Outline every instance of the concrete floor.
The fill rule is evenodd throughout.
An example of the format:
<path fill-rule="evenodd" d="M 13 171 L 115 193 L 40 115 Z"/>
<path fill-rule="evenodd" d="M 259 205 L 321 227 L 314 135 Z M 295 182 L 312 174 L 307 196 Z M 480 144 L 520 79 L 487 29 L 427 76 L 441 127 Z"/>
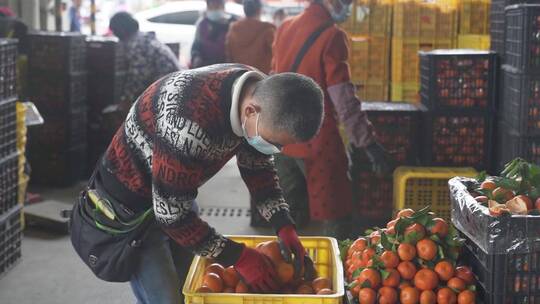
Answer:
<path fill-rule="evenodd" d="M 128 284 L 118 283 L 108 283 L 95 278 L 91 272 L 86 267 L 73 250 L 68 236 L 32 229 L 26 229 L 22 245 L 22 261 L 4 276 L 0 281 L 0 304 L 38 304 L 79 303 L 83 304 L 98 303 L 117 304 L 136 303 Z M 248 209 L 248 192 L 239 175 L 235 160 L 225 166 L 223 170 L 200 189 L 198 200 L 200 207 L 209 210 L 217 206 L 233 209 L 242 215 L 228 218 L 216 217 L 211 214 L 202 216 L 214 227 L 223 234 L 273 234 L 269 229 L 254 229 L 249 226 L 250 217 L 245 214 Z M 83 185 L 82 183 L 74 187 L 65 189 L 48 189 L 41 192 L 45 199 L 54 200 L 66 204 L 67 209 Z"/>

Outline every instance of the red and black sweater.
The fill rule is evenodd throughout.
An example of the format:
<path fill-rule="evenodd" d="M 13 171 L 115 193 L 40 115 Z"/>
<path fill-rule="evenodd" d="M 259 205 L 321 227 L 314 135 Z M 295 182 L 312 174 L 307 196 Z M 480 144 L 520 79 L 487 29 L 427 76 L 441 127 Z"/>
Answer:
<path fill-rule="evenodd" d="M 241 175 L 262 216 L 277 229 L 292 222 L 279 185 L 272 157 L 258 152 L 247 144 L 244 138 L 233 133 L 230 117 L 233 82 L 252 68 L 235 64 L 224 64 L 173 73 L 159 80 L 146 89 L 133 105 L 123 125 L 119 128 L 103 158 L 98 171 L 104 187 L 109 194 L 136 212 L 153 207 L 156 219 L 163 229 L 175 242 L 201 256 L 215 258 L 226 264 L 233 264 L 239 256 L 242 247 L 219 234 L 198 216 L 193 207 L 198 188 L 219 171 L 235 155 Z"/>

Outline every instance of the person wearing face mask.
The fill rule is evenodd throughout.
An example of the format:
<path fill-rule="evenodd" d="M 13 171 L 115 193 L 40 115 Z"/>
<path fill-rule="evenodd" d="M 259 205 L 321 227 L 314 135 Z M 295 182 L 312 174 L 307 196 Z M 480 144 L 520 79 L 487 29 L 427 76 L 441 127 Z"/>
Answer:
<path fill-rule="evenodd" d="M 263 255 L 218 233 L 199 217 L 196 199 L 198 189 L 221 169 L 231 158 L 236 157 L 239 170 L 262 217 L 270 223 L 283 243 L 294 255 L 296 263 L 303 263 L 306 251 L 300 242 L 286 202 L 283 197 L 274 168 L 273 154 L 280 153 L 282 146 L 309 140 L 319 131 L 323 118 L 323 92 L 313 80 L 300 74 L 285 73 L 268 76 L 246 65 L 234 64 L 221 64 L 169 74 L 152 84 L 133 104 L 123 125 L 119 129 L 72 212 L 71 223 L 71 235 L 72 243 L 79 255 L 98 277 L 108 281 L 129 281 L 139 303 L 183 303 L 180 289 L 188 271 L 193 254 L 214 260 L 225 266 L 233 265 L 252 292 L 269 292 L 277 289 L 277 275 L 270 261 Z M 111 274 L 107 272 L 107 266 L 118 267 L 125 255 L 109 262 L 105 254 L 98 254 L 110 246 L 124 243 L 126 238 L 136 241 L 137 251 L 130 254 L 131 260 L 121 277 L 115 272 Z M 113 235 L 99 233 L 103 226 L 112 231 Z M 93 246 L 95 233 L 99 235 L 98 246 Z M 117 254 L 124 248 L 117 248 L 112 254 Z M 134 228 L 128 223 L 141 222 Z M 139 235 L 139 225 L 145 225 Z M 96 205 L 95 210 L 83 211 Z M 114 232 L 121 229 L 127 234 Z"/>
<path fill-rule="evenodd" d="M 285 72 L 296 72 L 313 78 L 322 88 L 325 93 L 325 118 L 320 133 L 309 142 L 285 146 L 282 154 L 276 157 L 276 166 L 285 197 L 291 205 L 291 212 L 298 223 L 306 223 L 311 220 L 320 222 L 321 233 L 342 238 L 349 236 L 353 211 L 351 183 L 348 177 L 348 158 L 338 128 L 338 123 L 343 124 L 355 155 L 362 148 L 371 160 L 373 169 L 379 173 L 391 172 L 392 167 L 391 160 L 387 152 L 375 139 L 374 130 L 365 113 L 361 108 L 361 102 L 356 96 L 348 64 L 348 41 L 346 33 L 336 25 L 349 17 L 351 8 L 351 0 L 313 0 L 302 14 L 286 20 L 278 29 L 273 49 L 273 71 L 278 73 Z"/>
<path fill-rule="evenodd" d="M 245 64 L 256 68 L 265 73 L 270 73 L 272 54 L 272 47 L 275 31 L 275 27 L 270 23 L 261 21 L 262 2 L 259 0 L 244 0 L 243 3 L 246 18 L 232 23 L 226 38 L 226 48 L 227 60 L 230 62 Z"/>
<path fill-rule="evenodd" d="M 195 38 L 191 50 L 191 59 L 190 68 L 196 68 L 226 62 L 225 45 L 225 39 L 231 23 L 236 21 L 234 17 L 224 12 L 225 6 L 224 0 L 206 0 L 207 5 L 207 9 L 204 13 L 201 19 L 197 22 Z"/>

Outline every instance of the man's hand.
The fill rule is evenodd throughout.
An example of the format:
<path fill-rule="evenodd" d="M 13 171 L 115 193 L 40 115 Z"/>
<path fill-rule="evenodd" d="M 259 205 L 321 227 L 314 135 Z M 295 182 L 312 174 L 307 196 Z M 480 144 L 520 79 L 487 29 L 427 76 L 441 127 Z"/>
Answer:
<path fill-rule="evenodd" d="M 278 280 L 277 275 L 271 261 L 264 255 L 251 248 L 244 247 L 240 257 L 234 266 L 237 271 L 240 275 L 245 283 L 250 287 L 253 292 L 269 293 L 278 290 Z"/>
<path fill-rule="evenodd" d="M 281 228 L 278 232 L 278 236 L 280 240 L 280 245 L 286 248 L 282 248 L 282 253 L 287 262 L 292 262 L 295 267 L 295 274 L 299 274 L 299 270 L 304 263 L 304 260 L 306 252 L 298 237 L 295 227 L 292 225 L 288 225 Z M 290 261 L 290 253 L 294 253 L 294 261 Z"/>
<path fill-rule="evenodd" d="M 372 169 L 376 174 L 381 175 L 385 175 L 390 174 L 393 170 L 394 164 L 392 158 L 386 150 L 378 142 L 374 142 L 368 146 L 364 149 L 372 165 Z"/>

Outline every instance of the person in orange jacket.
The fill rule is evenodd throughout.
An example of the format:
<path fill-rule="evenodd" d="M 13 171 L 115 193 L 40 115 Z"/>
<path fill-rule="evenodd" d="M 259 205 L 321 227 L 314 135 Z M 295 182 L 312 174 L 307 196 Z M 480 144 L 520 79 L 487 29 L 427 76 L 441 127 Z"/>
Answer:
<path fill-rule="evenodd" d="M 325 94 L 325 117 L 319 134 L 309 142 L 285 146 L 282 155 L 276 157 L 276 166 L 282 188 L 292 207 L 291 212 L 299 225 L 310 220 L 321 221 L 322 233 L 339 237 L 347 237 L 350 231 L 350 221 L 353 208 L 351 183 L 348 177 L 349 164 L 346 151 L 338 130 L 338 123 L 342 123 L 353 150 L 363 149 L 372 163 L 373 170 L 378 173 L 385 173 L 391 171 L 391 160 L 385 149 L 376 141 L 373 128 L 361 106 L 352 83 L 348 61 L 349 46 L 346 33 L 335 24 L 346 20 L 350 16 L 351 0 L 313 0 L 302 14 L 286 20 L 278 29 L 273 48 L 273 71 L 277 73 L 292 71 L 311 77 L 321 86 Z M 302 211 L 309 209 L 309 217 L 302 215 Z"/>
<path fill-rule="evenodd" d="M 245 64 L 254 67 L 267 74 L 271 71 L 272 47 L 275 34 L 275 26 L 270 23 L 261 21 L 261 14 L 263 5 L 261 0 L 243 0 L 243 7 L 246 18 L 232 23 L 226 37 L 225 48 L 226 57 L 228 62 Z"/>

